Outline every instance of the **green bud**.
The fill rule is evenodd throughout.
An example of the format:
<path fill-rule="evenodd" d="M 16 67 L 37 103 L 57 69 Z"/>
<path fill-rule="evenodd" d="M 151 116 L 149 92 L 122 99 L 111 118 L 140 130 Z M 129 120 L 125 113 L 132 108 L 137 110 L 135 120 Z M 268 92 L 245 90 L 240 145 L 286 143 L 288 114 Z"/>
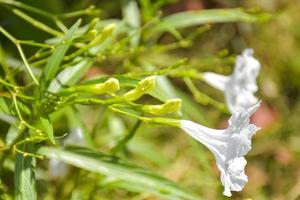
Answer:
<path fill-rule="evenodd" d="M 148 93 L 155 88 L 155 76 L 150 76 L 140 81 L 136 87 L 123 95 L 122 98 L 123 98 L 129 101 L 134 101 L 138 99 L 145 94 Z"/>
<path fill-rule="evenodd" d="M 114 92 L 119 90 L 120 88 L 119 82 L 118 79 L 114 78 L 109 78 L 105 83 L 104 81 L 104 85 L 107 90 L 110 90 L 110 92 Z"/>
<path fill-rule="evenodd" d="M 100 20 L 99 18 L 95 18 L 89 23 L 88 28 L 89 30 L 96 29 L 97 24 L 101 21 Z"/>
<path fill-rule="evenodd" d="M 182 101 L 181 99 L 170 99 L 172 100 L 167 100 L 164 104 L 158 105 L 144 105 L 142 108 L 143 111 L 154 115 L 164 115 L 172 113 L 179 111 L 181 107 Z"/>
<path fill-rule="evenodd" d="M 110 24 L 106 26 L 105 26 L 100 34 L 95 37 L 89 44 L 88 46 L 94 46 L 99 44 L 105 40 L 106 38 L 112 34 L 116 26 L 116 24 Z"/>
<path fill-rule="evenodd" d="M 115 29 L 116 28 L 116 24 L 115 23 L 111 23 L 113 24 L 110 24 L 104 27 L 103 29 L 103 33 L 107 33 L 111 34 Z"/>
<path fill-rule="evenodd" d="M 75 86 L 70 88 L 65 91 L 67 92 L 83 92 L 97 94 L 112 93 L 120 89 L 119 82 L 116 78 L 111 78 L 109 79 L 103 83 L 100 83 L 91 85 Z"/>
<path fill-rule="evenodd" d="M 96 29 L 92 29 L 94 30 L 90 30 L 87 34 L 86 38 L 90 40 L 95 38 L 98 32 Z"/>

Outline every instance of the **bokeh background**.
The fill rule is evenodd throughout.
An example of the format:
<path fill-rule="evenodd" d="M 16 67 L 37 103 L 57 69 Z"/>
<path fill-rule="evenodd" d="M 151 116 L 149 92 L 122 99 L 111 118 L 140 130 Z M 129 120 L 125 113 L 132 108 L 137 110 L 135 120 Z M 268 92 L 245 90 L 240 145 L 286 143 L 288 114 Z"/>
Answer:
<path fill-rule="evenodd" d="M 258 80 L 259 90 L 257 95 L 263 102 L 261 107 L 252 118 L 255 124 L 262 127 L 253 140 L 253 149 L 247 156 L 248 163 L 246 169 L 249 178 L 249 182 L 241 193 L 234 193 L 233 199 L 274 199 L 278 200 L 295 199 L 300 199 L 300 19 L 300 0 L 246 0 L 242 1 L 234 0 L 158 0 L 153 2 L 160 2 L 157 12 L 152 13 L 164 15 L 186 10 L 197 10 L 217 8 L 232 8 L 241 7 L 251 10 L 262 11 L 271 14 L 269 20 L 258 24 L 237 23 L 215 24 L 189 28 L 180 30 L 183 36 L 188 36 L 192 32 L 198 32 L 189 43 L 169 51 L 144 55 L 140 58 L 147 62 L 158 62 L 168 64 L 178 57 L 185 57 L 189 59 L 187 69 L 196 69 L 200 71 L 213 71 L 225 74 L 231 74 L 235 56 L 245 48 L 250 47 L 254 49 L 256 58 L 261 62 L 262 68 Z M 129 142 L 126 154 L 122 156 L 153 170 L 175 181 L 199 194 L 205 199 L 223 199 L 219 175 L 213 156 L 205 147 L 197 143 L 182 132 L 174 128 L 147 125 L 143 124 L 133 139 Z M 159 199 L 154 197 L 145 196 L 116 189 L 107 189 L 92 191 L 95 175 L 81 171 L 80 184 L 74 186 L 69 180 L 76 178 L 73 173 L 69 173 L 65 179 L 55 179 L 50 182 L 44 182 L 40 179 L 40 190 L 43 194 L 42 199 L 66 198 L 71 190 L 78 191 L 79 199 Z M 88 130 L 95 129 L 97 143 L 103 151 L 109 149 L 113 144 L 131 125 L 131 121 L 126 120 L 112 113 L 103 114 L 103 110 L 94 108 L 80 110 Z M 61 13 L 86 8 L 92 4 L 101 9 L 100 17 L 104 19 L 109 18 L 122 18 L 121 1 L 81 0 L 58 0 L 44 1 L 26 0 L 27 4 L 55 13 Z M 190 104 L 193 115 L 188 117 L 198 122 L 211 127 L 224 127 L 229 115 L 213 106 L 193 97 L 181 80 L 171 77 L 172 84 L 185 95 L 184 104 Z M 18 38 L 43 41 L 47 36 L 21 20 L 5 9 L 0 7 L 0 24 Z M 118 70 L 116 66 L 119 61 L 95 65 L 88 73 L 87 77 L 105 73 L 113 73 Z M 218 100 L 223 102 L 223 95 L 200 81 L 194 83 L 200 91 Z M 7 55 L 17 55 L 15 48 L 10 42 L 1 35 L 1 44 Z M 160 38 L 159 43 L 167 43 L 175 39 L 167 34 Z M 56 130 L 64 132 L 64 125 L 56 123 Z M 96 128 L 92 126 L 96 120 L 102 120 L 102 125 Z M 33 53 L 32 49 L 26 47 L 27 54 Z M 143 20 L 150 20 L 145 13 Z M 76 172 L 76 168 L 70 168 L 71 172 Z"/>

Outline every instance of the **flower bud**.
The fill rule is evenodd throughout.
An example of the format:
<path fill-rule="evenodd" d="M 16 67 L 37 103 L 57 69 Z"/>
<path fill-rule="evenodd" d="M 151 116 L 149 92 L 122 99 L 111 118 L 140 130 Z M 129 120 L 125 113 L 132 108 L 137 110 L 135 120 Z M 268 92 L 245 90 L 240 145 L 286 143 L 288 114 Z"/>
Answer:
<path fill-rule="evenodd" d="M 170 99 L 172 100 L 167 100 L 164 104 L 158 105 L 144 105 L 142 108 L 143 111 L 154 115 L 164 115 L 176 112 L 180 110 L 182 101 L 181 99 Z"/>
<path fill-rule="evenodd" d="M 89 23 L 88 28 L 89 30 L 96 29 L 97 25 L 100 21 L 100 19 L 99 18 L 95 18 Z"/>
<path fill-rule="evenodd" d="M 86 38 L 89 40 L 91 40 L 95 38 L 98 32 L 96 29 L 93 29 L 91 30 L 87 33 Z"/>
<path fill-rule="evenodd" d="M 115 23 L 111 23 L 113 24 L 110 24 L 104 27 L 102 31 L 104 33 L 106 33 L 110 35 L 115 29 L 116 28 L 116 24 Z"/>
<path fill-rule="evenodd" d="M 111 93 L 116 91 L 120 89 L 119 82 L 116 78 L 111 78 L 109 79 L 103 83 L 100 83 L 91 85 L 75 86 L 70 88 L 65 91 L 69 92 L 83 92 L 97 94 Z"/>
<path fill-rule="evenodd" d="M 106 26 L 102 29 L 102 32 L 93 39 L 89 44 L 89 46 L 95 46 L 99 44 L 104 41 L 107 37 L 111 35 L 115 29 L 116 25 L 117 24 L 110 24 Z"/>
<path fill-rule="evenodd" d="M 122 98 L 126 99 L 128 101 L 134 101 L 138 99 L 145 94 L 149 92 L 155 88 L 155 76 L 150 76 L 140 81 L 136 87 L 123 95 Z"/>

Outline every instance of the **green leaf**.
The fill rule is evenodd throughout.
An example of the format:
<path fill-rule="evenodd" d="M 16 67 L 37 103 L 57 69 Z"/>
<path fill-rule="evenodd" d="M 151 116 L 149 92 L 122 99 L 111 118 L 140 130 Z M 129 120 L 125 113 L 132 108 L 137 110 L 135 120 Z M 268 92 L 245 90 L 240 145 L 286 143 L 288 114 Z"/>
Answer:
<path fill-rule="evenodd" d="M 67 117 L 69 126 L 70 134 L 74 134 L 72 135 L 68 135 L 68 136 L 65 141 L 66 142 L 67 141 L 71 143 L 82 146 L 87 146 L 90 148 L 95 148 L 95 146 L 88 129 L 87 128 L 83 120 L 82 121 L 82 117 L 77 109 L 74 108 L 76 107 L 69 107 L 65 109 L 65 110 Z M 80 141 L 77 140 L 81 139 L 80 140 Z"/>
<path fill-rule="evenodd" d="M 8 114 L 12 114 L 8 105 L 4 98 L 1 97 L 0 100 L 0 112 L 3 113 Z"/>
<path fill-rule="evenodd" d="M 67 67 L 58 74 L 55 79 L 52 80 L 49 87 L 48 86 L 48 91 L 55 93 L 59 92 L 62 88 L 62 85 L 66 85 L 71 86 L 75 84 L 84 76 L 87 71 L 92 65 L 94 62 L 94 60 L 92 59 L 83 59 L 83 60 L 76 64 L 72 66 Z"/>
<path fill-rule="evenodd" d="M 4 121 L 10 124 L 14 124 L 16 122 L 16 118 L 12 115 L 14 115 L 14 113 L 9 106 L 8 100 L 7 102 L 5 99 L 5 98 L 0 97 L 0 120 Z"/>
<path fill-rule="evenodd" d="M 13 125 L 12 123 L 8 130 L 5 138 L 6 145 L 11 145 L 13 142 L 17 137 L 19 132 L 19 128 L 18 127 L 20 126 L 21 122 L 17 121 L 18 122 L 14 122 Z"/>
<path fill-rule="evenodd" d="M 250 14 L 243 10 L 238 8 L 232 9 L 213 9 L 197 11 L 187 11 L 173 14 L 168 16 L 164 18 L 158 23 L 153 27 L 151 28 L 150 32 L 152 33 L 168 31 L 173 30 L 179 28 L 183 28 L 191 26 L 200 25 L 210 23 L 214 23 L 237 22 L 255 22 L 260 21 L 266 19 L 267 15 L 263 14 Z"/>
<path fill-rule="evenodd" d="M 55 141 L 54 136 L 52 123 L 51 123 L 49 118 L 44 116 L 40 116 L 40 120 L 44 129 L 45 132 L 48 136 L 50 140 L 54 145 L 55 143 Z"/>
<path fill-rule="evenodd" d="M 180 199 L 195 200 L 199 200 L 200 198 L 192 193 L 180 187 L 175 183 L 162 177 L 161 177 L 150 171 L 130 163 L 121 160 L 116 157 L 93 151 L 89 149 L 80 147 L 69 147 L 64 149 L 44 147 L 39 150 L 39 152 L 49 158 L 53 159 L 57 159 L 72 165 L 86 170 L 104 175 L 106 175 L 108 180 L 114 180 L 110 182 L 110 186 L 119 187 L 128 190 L 138 192 L 144 192 L 162 197 L 166 199 L 178 200 Z"/>
<path fill-rule="evenodd" d="M 137 30 L 140 28 L 141 20 L 140 11 L 136 0 L 122 0 L 122 8 L 123 20 L 130 26 L 130 30 L 128 33 L 131 38 L 130 41 L 130 43 L 132 47 L 136 47 L 139 43 L 140 37 L 140 32 Z"/>
<path fill-rule="evenodd" d="M 15 199 L 18 200 L 35 200 L 37 199 L 37 195 L 36 188 L 34 171 L 35 165 L 35 158 L 31 157 L 32 156 L 25 157 L 21 154 L 17 154 L 16 156 L 15 169 Z M 32 144 L 26 144 L 20 149 L 23 151 L 28 152 L 32 152 L 33 149 Z"/>
<path fill-rule="evenodd" d="M 53 54 L 49 57 L 48 61 L 44 69 L 44 71 L 42 77 L 40 81 L 43 82 L 47 83 L 45 84 L 47 85 L 50 80 L 55 77 L 59 69 L 59 67 L 66 53 L 70 46 L 72 40 L 74 36 L 74 34 L 78 28 L 81 22 L 80 18 L 67 32 L 60 45 L 59 44 Z"/>

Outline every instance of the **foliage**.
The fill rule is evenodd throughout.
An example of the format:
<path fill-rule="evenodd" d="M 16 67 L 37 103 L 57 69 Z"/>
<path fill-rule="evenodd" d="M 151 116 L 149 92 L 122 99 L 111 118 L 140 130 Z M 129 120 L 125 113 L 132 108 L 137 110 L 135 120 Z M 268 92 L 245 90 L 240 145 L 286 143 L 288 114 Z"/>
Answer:
<path fill-rule="evenodd" d="M 259 41 L 269 37 L 267 29 L 273 24 L 258 25 L 259 30 L 263 30 L 257 40 L 246 34 L 232 33 L 246 31 L 250 24 L 264 22 L 270 17 L 266 14 L 256 11 L 238 8 L 235 4 L 224 8 L 208 9 L 170 13 L 171 8 L 176 2 L 165 0 L 154 1 L 146 0 L 100 1 L 94 5 L 89 1 L 49 1 L 41 3 L 29 1 L 0 0 L 1 18 L 0 78 L 1 160 L 1 191 L 3 199 L 148 199 L 156 197 L 166 199 L 219 199 L 220 191 L 217 175 L 209 161 L 213 158 L 203 147 L 189 140 L 174 127 L 174 121 L 181 118 L 197 120 L 207 125 L 215 125 L 228 115 L 221 96 L 213 91 L 201 81 L 201 71 L 210 70 L 227 74 L 233 64 L 233 57 L 229 52 L 239 51 L 245 47 L 245 37 L 258 51 L 260 57 L 276 55 L 274 47 L 268 54 Z M 276 70 L 263 69 L 265 74 L 269 73 L 281 82 L 284 93 L 276 103 L 280 109 L 285 99 L 292 101 L 290 105 L 281 109 L 286 111 L 284 116 L 290 116 L 294 118 L 289 132 L 283 122 L 265 132 L 273 132 L 273 136 L 279 144 L 282 140 L 274 134 L 285 132 L 291 135 L 296 127 L 293 122 L 297 120 L 299 115 L 290 113 L 290 109 L 299 107 L 298 103 L 292 102 L 300 97 L 290 97 L 299 81 L 283 79 L 277 71 L 296 70 L 297 59 L 280 60 L 280 63 L 292 63 L 292 67 L 287 69 L 266 59 L 266 65 L 276 65 Z M 258 139 L 257 146 L 250 159 L 263 162 L 264 158 L 261 152 L 272 153 L 265 144 L 269 137 Z M 246 191 L 242 197 L 268 198 L 268 185 L 266 189 L 253 194 Z M 270 97 L 264 88 L 261 94 L 268 102 L 278 97 Z M 53 159 L 69 164 L 51 168 Z M 62 171 L 67 168 L 66 172 L 53 177 L 53 171 Z M 83 139 L 73 138 L 78 133 L 82 134 Z M 277 186 L 271 186 L 270 190 L 275 193 Z M 266 161 L 264 169 L 271 168 Z M 280 135 L 290 143 L 289 138 Z M 291 189 L 287 195 L 294 195 Z M 252 168 L 252 174 L 258 169 Z M 14 181 L 9 177 L 14 174 Z M 233 41 L 230 48 L 229 41 Z M 268 84 L 262 81 L 262 85 Z"/>

